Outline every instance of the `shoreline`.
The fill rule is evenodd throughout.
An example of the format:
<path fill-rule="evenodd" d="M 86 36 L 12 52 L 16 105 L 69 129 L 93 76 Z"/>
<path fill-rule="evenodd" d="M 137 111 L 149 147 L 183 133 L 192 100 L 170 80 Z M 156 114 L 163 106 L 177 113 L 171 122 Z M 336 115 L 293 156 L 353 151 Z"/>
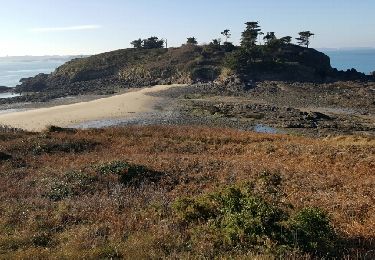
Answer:
<path fill-rule="evenodd" d="M 149 93 L 153 93 L 169 89 L 175 87 L 180 87 L 185 85 L 174 85 L 159 85 L 148 88 L 137 89 L 113 96 L 97 98 L 92 100 L 82 101 L 75 103 L 62 104 L 54 106 L 48 106 L 40 108 L 32 108 L 26 111 L 20 111 L 0 114 L 0 124 L 25 130 L 32 131 L 41 131 L 50 125 L 55 125 L 61 127 L 66 127 L 92 121 L 121 119 L 132 118 L 137 114 L 155 112 L 154 106 L 165 98 L 147 95 Z M 84 97 L 89 99 L 91 97 Z M 65 99 L 62 103 L 67 101 Z M 56 102 L 56 100 L 51 103 Z"/>

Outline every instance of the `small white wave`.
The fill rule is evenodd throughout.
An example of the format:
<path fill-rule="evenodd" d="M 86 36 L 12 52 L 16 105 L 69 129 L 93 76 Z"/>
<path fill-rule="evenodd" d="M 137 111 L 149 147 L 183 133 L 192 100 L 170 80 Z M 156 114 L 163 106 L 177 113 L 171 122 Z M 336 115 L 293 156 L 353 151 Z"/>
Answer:
<path fill-rule="evenodd" d="M 54 69 L 50 68 L 41 68 L 39 69 L 33 69 L 25 70 L 21 70 L 5 71 L 8 73 L 22 73 L 35 72 L 50 71 Z"/>

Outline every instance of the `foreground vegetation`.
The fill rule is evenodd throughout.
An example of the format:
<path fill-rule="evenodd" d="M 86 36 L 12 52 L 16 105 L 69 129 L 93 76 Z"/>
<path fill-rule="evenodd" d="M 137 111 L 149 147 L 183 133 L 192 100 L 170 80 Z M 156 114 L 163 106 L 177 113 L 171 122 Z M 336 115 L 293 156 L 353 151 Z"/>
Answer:
<path fill-rule="evenodd" d="M 4 128 L 0 134 L 0 258 L 48 259 L 147 258 L 273 258 L 358 257 L 364 259 L 374 257 L 373 250 L 375 231 L 374 213 L 375 181 L 373 172 L 375 147 L 374 139 L 363 137 L 338 137 L 321 140 L 290 136 L 258 134 L 226 129 L 148 126 L 92 130 L 69 130 L 52 127 L 42 133 L 26 133 Z"/>

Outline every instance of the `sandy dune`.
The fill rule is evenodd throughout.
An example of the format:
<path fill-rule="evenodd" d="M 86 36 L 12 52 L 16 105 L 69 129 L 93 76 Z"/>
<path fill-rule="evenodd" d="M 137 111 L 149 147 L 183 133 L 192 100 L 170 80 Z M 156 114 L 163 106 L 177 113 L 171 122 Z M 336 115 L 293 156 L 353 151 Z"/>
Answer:
<path fill-rule="evenodd" d="M 123 94 L 91 101 L 59 106 L 5 114 L 0 116 L 0 125 L 6 125 L 31 131 L 40 131 L 44 129 L 49 125 L 54 125 L 64 127 L 84 122 L 105 119 L 125 118 L 127 117 L 134 116 L 134 113 L 151 112 L 155 103 L 161 99 L 161 98 L 145 95 L 148 93 L 156 92 L 178 86 L 179 85 L 170 85 L 166 86 L 162 85 L 158 85 L 150 88 L 146 88 Z"/>

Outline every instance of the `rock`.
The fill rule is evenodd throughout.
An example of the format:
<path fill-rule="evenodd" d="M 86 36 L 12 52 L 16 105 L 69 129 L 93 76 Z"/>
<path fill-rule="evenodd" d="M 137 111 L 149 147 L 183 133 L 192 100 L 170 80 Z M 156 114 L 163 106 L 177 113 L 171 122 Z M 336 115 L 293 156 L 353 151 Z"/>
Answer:
<path fill-rule="evenodd" d="M 13 88 L 12 88 L 4 86 L 0 86 L 0 93 L 4 93 L 11 92 L 15 89 Z"/>
<path fill-rule="evenodd" d="M 12 156 L 3 152 L 0 152 L 0 161 L 4 161 L 9 160 L 13 157 Z"/>
<path fill-rule="evenodd" d="M 310 112 L 309 114 L 308 112 L 306 116 L 305 114 L 305 119 L 308 120 L 318 121 L 319 120 L 329 120 L 333 119 L 329 116 L 325 114 L 318 112 Z"/>

